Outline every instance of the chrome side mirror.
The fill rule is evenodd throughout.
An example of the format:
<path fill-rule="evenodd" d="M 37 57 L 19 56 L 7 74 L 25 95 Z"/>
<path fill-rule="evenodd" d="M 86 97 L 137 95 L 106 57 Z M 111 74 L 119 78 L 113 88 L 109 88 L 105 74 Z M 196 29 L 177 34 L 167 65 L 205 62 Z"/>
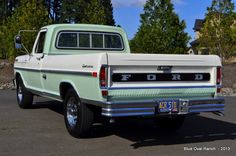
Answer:
<path fill-rule="evenodd" d="M 20 35 L 16 35 L 15 38 L 15 48 L 18 49 L 22 49 L 21 36 Z"/>

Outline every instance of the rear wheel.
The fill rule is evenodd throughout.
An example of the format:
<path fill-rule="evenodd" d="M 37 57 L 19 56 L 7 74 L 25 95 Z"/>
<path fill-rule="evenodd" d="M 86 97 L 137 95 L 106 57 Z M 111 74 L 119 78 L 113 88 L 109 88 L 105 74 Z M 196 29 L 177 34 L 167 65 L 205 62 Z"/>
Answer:
<path fill-rule="evenodd" d="M 85 104 L 81 102 L 77 94 L 73 89 L 69 89 L 69 90 L 66 95 L 64 102 L 64 117 L 66 126 L 69 133 L 73 136 L 77 138 L 78 137 L 86 137 L 93 123 L 93 117 L 94 115 L 92 110 Z"/>
<path fill-rule="evenodd" d="M 183 115 L 179 115 L 177 116 L 172 116 L 158 117 L 154 119 L 154 121 L 155 125 L 156 125 L 161 128 L 168 131 L 173 132 L 179 129 L 183 125 L 185 118 L 185 116 Z"/>
<path fill-rule="evenodd" d="M 26 89 L 22 80 L 20 76 L 17 80 L 17 89 L 16 87 L 17 100 L 19 107 L 26 109 L 24 108 L 30 108 L 32 106 L 33 100 L 33 94 Z"/>

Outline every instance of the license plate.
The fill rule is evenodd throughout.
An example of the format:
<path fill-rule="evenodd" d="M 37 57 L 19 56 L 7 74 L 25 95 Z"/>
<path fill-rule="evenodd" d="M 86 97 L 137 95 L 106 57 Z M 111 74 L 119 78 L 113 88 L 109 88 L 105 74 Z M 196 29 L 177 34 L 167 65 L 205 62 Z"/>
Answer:
<path fill-rule="evenodd" d="M 159 101 L 158 104 L 158 112 L 163 113 L 174 112 L 178 112 L 178 100 L 162 100 L 164 101 Z"/>

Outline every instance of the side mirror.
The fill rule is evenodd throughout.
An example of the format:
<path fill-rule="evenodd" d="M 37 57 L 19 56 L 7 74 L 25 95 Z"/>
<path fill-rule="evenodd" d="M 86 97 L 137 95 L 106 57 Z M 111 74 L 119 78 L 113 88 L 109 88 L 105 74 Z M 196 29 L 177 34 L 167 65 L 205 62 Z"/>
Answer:
<path fill-rule="evenodd" d="M 15 48 L 18 49 L 22 49 L 21 36 L 20 35 L 16 35 L 15 38 Z"/>

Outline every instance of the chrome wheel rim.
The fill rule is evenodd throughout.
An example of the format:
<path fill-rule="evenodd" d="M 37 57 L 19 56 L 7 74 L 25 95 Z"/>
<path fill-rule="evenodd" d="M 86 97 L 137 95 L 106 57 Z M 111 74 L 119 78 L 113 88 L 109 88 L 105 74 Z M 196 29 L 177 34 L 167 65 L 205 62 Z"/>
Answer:
<path fill-rule="evenodd" d="M 74 127 L 76 124 L 78 120 L 78 103 L 77 103 L 75 98 L 73 97 L 69 98 L 69 99 L 67 103 L 67 120 L 70 126 L 70 127 Z"/>
<path fill-rule="evenodd" d="M 23 86 L 19 85 L 17 95 L 19 102 L 21 102 L 23 97 L 22 91 L 22 87 Z"/>

